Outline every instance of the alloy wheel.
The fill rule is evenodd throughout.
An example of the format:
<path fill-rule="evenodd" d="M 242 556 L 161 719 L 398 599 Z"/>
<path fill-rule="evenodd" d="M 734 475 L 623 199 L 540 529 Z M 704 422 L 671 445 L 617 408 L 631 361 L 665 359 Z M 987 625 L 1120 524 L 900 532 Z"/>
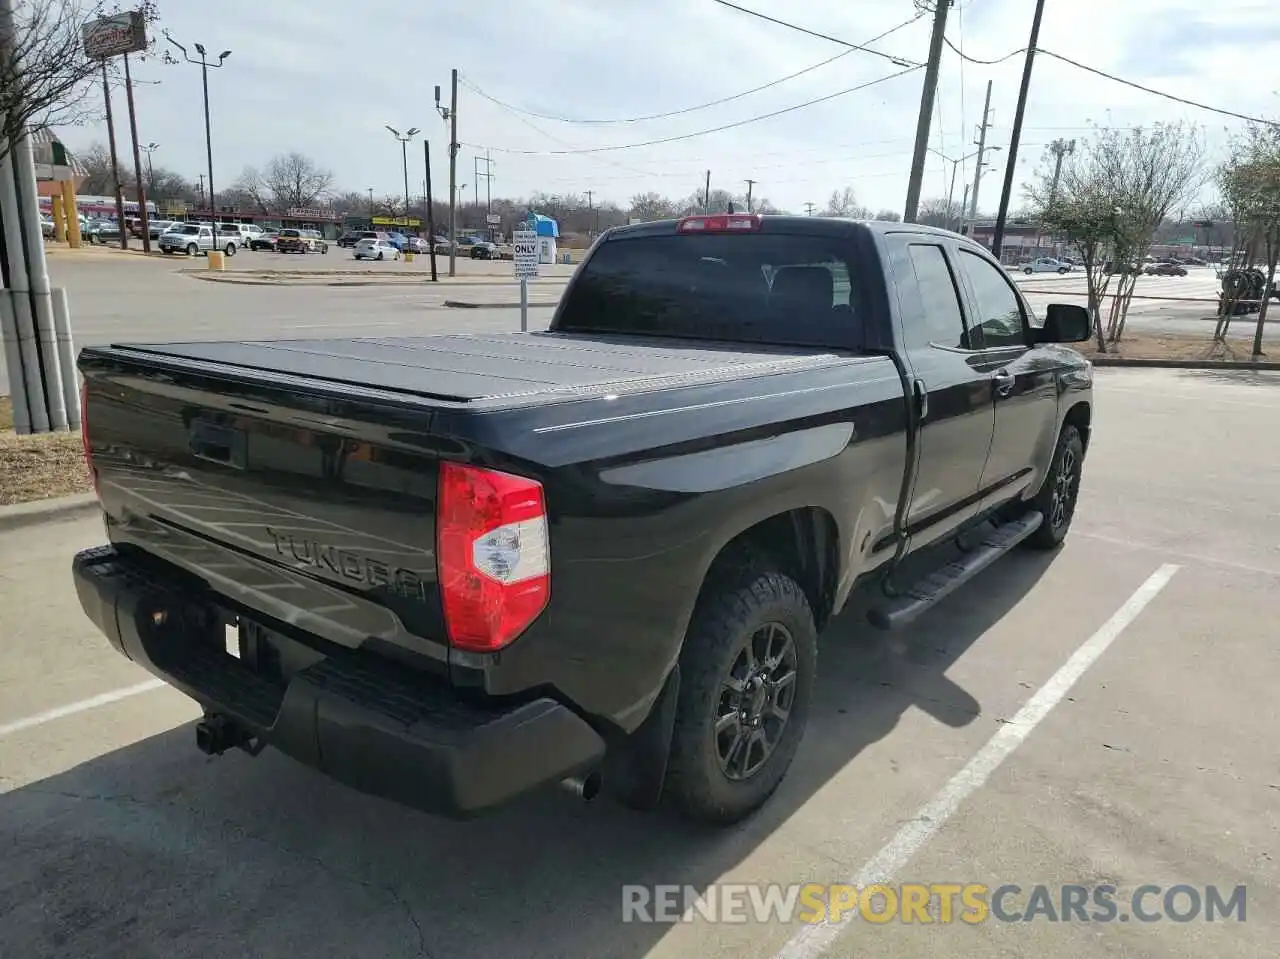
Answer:
<path fill-rule="evenodd" d="M 770 622 L 760 626 L 746 638 L 735 657 L 721 686 L 717 707 L 713 719 L 716 754 L 722 771 L 729 780 L 744 781 L 751 778 L 764 766 L 782 738 L 794 704 L 798 665 L 796 647 L 792 634 L 780 623 Z"/>

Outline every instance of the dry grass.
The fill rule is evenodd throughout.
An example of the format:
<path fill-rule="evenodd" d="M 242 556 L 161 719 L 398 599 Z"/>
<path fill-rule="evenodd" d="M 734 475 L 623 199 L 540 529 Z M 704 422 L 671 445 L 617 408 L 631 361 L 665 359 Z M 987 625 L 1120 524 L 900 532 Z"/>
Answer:
<path fill-rule="evenodd" d="M 84 461 L 80 433 L 55 433 L 32 436 L 17 436 L 13 434 L 12 406 L 8 397 L 0 396 L 0 505 L 7 505 L 91 491 L 91 483 Z"/>
<path fill-rule="evenodd" d="M 1217 362 L 1247 362 L 1251 360 L 1251 340 L 1234 339 L 1223 342 L 1214 342 L 1210 336 L 1153 335 L 1149 336 L 1127 336 L 1118 343 L 1108 344 L 1107 354 L 1098 353 L 1095 342 L 1075 344 L 1076 348 L 1088 358 L 1103 356 L 1131 359 L 1155 359 L 1202 362 L 1210 364 Z"/>

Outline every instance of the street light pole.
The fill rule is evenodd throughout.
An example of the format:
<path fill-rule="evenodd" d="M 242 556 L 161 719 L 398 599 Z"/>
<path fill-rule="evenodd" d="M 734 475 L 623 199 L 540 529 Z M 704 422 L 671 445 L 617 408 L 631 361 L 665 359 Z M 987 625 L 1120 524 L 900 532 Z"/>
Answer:
<path fill-rule="evenodd" d="M 981 151 L 977 151 L 954 159 L 931 147 L 927 150 L 952 165 L 952 172 L 950 178 L 950 184 L 947 199 L 947 207 L 948 229 L 952 218 L 954 191 L 955 183 L 958 167 L 961 163 L 980 155 Z M 961 226 L 963 225 L 964 211 L 964 203 L 961 207 Z M 987 150 L 998 150 L 1000 147 L 991 147 Z M 968 190 L 966 186 L 966 201 L 968 196 Z"/>
<path fill-rule="evenodd" d="M 208 205 L 211 219 L 212 233 L 212 249 L 218 249 L 217 219 L 215 208 L 215 190 L 214 186 L 210 113 L 208 87 L 208 68 L 222 68 L 226 58 L 230 56 L 232 51 L 226 50 L 219 54 L 215 64 L 208 61 L 205 47 L 200 43 L 192 44 L 199 55 L 199 59 L 192 58 L 185 48 L 166 34 L 167 41 L 180 51 L 188 63 L 199 65 L 202 71 L 203 104 L 205 125 L 208 174 Z"/>
<path fill-rule="evenodd" d="M 411 128 L 402 135 L 398 130 L 387 125 L 386 127 L 400 143 L 402 148 L 402 161 L 404 182 L 405 226 L 408 227 L 409 211 L 409 193 L 407 159 L 407 144 L 420 130 L 415 127 Z"/>
<path fill-rule="evenodd" d="M 147 154 L 148 184 L 148 194 L 154 187 L 154 174 L 152 156 L 153 152 L 160 147 L 158 143 L 153 141 L 140 148 Z"/>
<path fill-rule="evenodd" d="M 441 90 L 439 86 L 435 86 L 435 96 L 436 108 L 442 118 L 449 126 L 450 137 L 449 148 L 449 224 L 450 263 L 449 276 L 456 276 L 456 198 L 459 192 L 456 176 L 456 164 L 459 145 L 457 141 L 457 102 L 458 72 L 456 68 L 451 71 L 451 88 L 450 105 L 446 107 L 441 105 Z"/>

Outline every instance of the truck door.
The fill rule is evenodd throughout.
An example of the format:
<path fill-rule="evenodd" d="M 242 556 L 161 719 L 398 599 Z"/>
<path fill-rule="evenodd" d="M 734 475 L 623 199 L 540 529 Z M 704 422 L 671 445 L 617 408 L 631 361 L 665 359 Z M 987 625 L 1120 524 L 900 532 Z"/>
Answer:
<path fill-rule="evenodd" d="M 975 251 L 959 249 L 958 262 L 968 290 L 970 326 L 974 327 L 974 345 L 980 348 L 981 368 L 991 379 L 996 429 L 980 483 L 984 496 L 997 499 L 1027 485 L 1038 488 L 1051 459 L 1056 433 L 1058 403 L 1055 364 L 1030 345 L 1029 309 L 1005 272 L 990 260 Z"/>
<path fill-rule="evenodd" d="M 912 379 L 913 397 L 920 423 L 916 469 L 906 516 L 906 532 L 917 546 L 945 537 L 977 511 L 979 484 L 992 439 L 995 418 L 990 373 L 981 368 L 981 354 L 972 348 L 957 277 L 943 243 L 932 237 L 905 238 L 891 251 L 901 314 L 901 332 Z"/>

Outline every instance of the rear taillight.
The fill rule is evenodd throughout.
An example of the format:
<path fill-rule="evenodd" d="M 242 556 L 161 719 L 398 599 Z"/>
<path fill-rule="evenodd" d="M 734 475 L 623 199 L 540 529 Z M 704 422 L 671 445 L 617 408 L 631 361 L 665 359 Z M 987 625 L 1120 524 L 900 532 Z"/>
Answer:
<path fill-rule="evenodd" d="M 98 492 L 98 475 L 93 463 L 92 450 L 90 441 L 89 422 L 87 414 L 88 392 L 87 381 L 81 385 L 80 398 L 80 419 L 82 438 L 82 444 L 85 461 L 95 492 Z"/>
<path fill-rule="evenodd" d="M 548 528 L 543 488 L 538 482 L 498 471 L 447 462 L 440 467 L 437 526 L 437 562 L 444 617 L 451 646 L 475 652 L 493 652 L 511 643 L 538 617 L 550 599 Z"/>
<path fill-rule="evenodd" d="M 761 216 L 754 214 L 724 214 L 722 215 L 691 216 L 681 219 L 677 226 L 677 233 L 728 233 L 757 231 L 761 224 Z"/>

